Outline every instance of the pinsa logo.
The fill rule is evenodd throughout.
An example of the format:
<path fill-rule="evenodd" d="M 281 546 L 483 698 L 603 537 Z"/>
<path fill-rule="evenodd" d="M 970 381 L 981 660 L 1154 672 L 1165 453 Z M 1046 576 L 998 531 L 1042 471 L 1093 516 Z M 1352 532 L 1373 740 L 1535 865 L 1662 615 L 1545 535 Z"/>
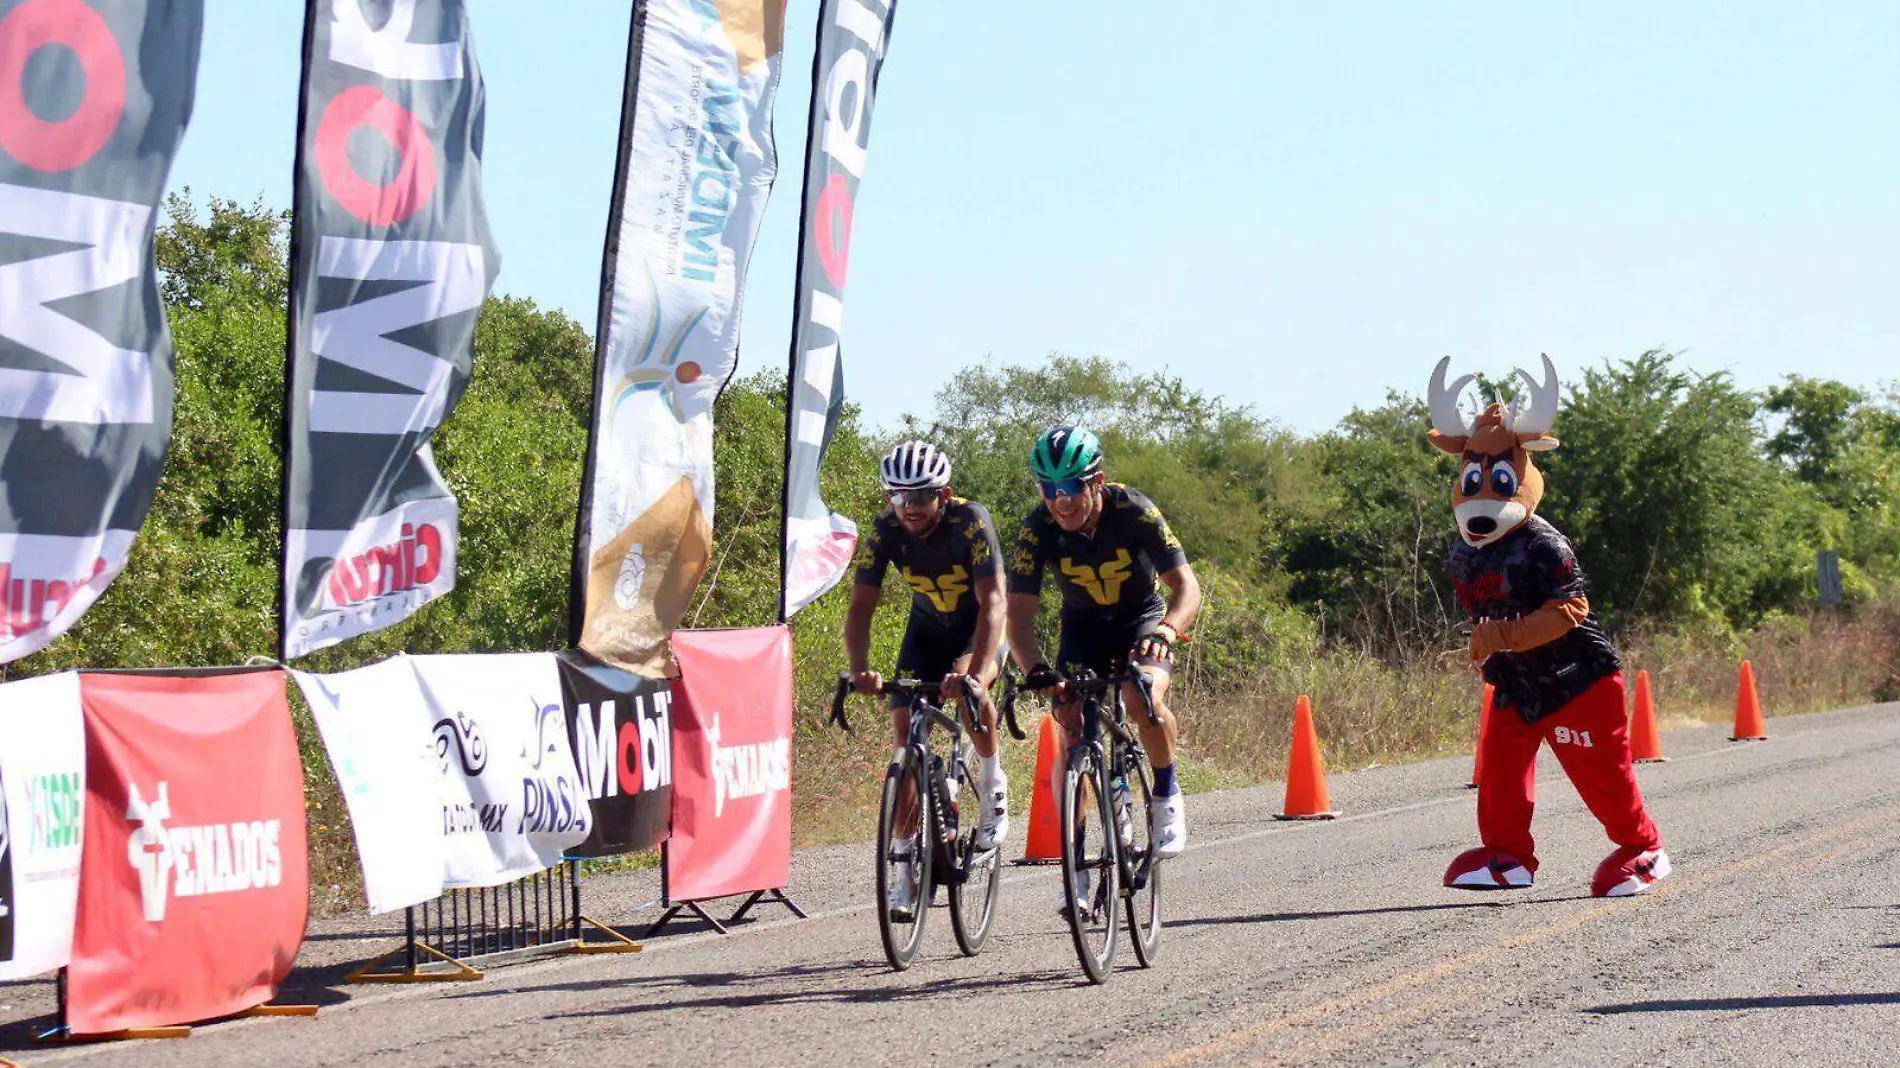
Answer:
<path fill-rule="evenodd" d="M 169 782 L 160 781 L 154 798 L 148 802 L 135 782 L 130 784 L 126 819 L 136 825 L 128 837 L 127 857 L 139 878 L 145 921 L 158 924 L 165 919 L 170 899 L 266 889 L 281 885 L 283 870 L 280 842 L 281 821 L 275 819 L 170 828 Z"/>
<path fill-rule="evenodd" d="M 715 789 L 715 819 L 722 814 L 727 801 L 765 796 L 790 790 L 790 737 L 784 737 L 757 743 L 723 745 L 719 716 L 715 713 L 706 734 L 711 756 L 711 775 Z"/>
<path fill-rule="evenodd" d="M 444 559 L 444 538 L 440 529 L 429 523 L 410 524 L 404 523 L 397 540 L 387 545 L 373 547 L 362 554 L 334 559 L 329 572 L 327 589 L 331 602 L 338 607 L 355 606 L 376 598 L 406 592 L 433 584 L 440 576 Z"/>

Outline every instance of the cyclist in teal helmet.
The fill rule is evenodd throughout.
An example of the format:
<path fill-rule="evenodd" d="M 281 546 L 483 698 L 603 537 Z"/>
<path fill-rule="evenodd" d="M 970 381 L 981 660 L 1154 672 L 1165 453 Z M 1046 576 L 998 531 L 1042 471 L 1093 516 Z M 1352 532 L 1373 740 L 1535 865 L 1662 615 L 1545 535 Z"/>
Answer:
<path fill-rule="evenodd" d="M 1131 716 L 1156 773 L 1151 829 L 1158 858 L 1177 856 L 1186 844 L 1185 808 L 1174 776 L 1176 724 L 1166 702 L 1175 646 L 1184 641 L 1201 605 L 1200 587 L 1184 551 L 1158 507 L 1137 489 L 1106 481 L 1101 443 L 1091 430 L 1067 422 L 1043 433 L 1031 451 L 1031 464 L 1043 501 L 1023 520 L 1008 572 L 1008 622 L 1012 654 L 1026 673 L 1026 688 L 1053 691 L 1059 720 L 1072 728 L 1080 712 L 1066 692 L 1065 677 L 1085 671 L 1104 677 L 1121 673 L 1130 659 L 1150 676 L 1159 725 L 1142 715 Z M 1054 570 L 1062 598 L 1060 644 L 1054 667 L 1045 661 L 1035 631 L 1045 570 Z M 1143 707 L 1140 691 L 1127 685 L 1123 697 L 1130 710 Z"/>

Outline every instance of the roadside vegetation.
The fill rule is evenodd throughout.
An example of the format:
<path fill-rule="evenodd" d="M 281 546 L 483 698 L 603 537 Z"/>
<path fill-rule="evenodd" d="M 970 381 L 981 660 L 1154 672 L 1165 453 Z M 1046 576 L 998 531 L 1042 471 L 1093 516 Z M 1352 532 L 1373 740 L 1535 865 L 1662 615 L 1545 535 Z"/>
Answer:
<path fill-rule="evenodd" d="M 1103 435 L 1111 477 L 1145 489 L 1167 512 L 1204 582 L 1208 607 L 1184 656 L 1178 689 L 1189 789 L 1272 780 L 1282 772 L 1295 695 L 1311 694 L 1330 766 L 1342 769 L 1470 750 L 1479 695 L 1445 568 L 1453 460 L 1426 447 L 1422 387 L 1432 353 L 1419 353 L 1419 378 L 1319 435 L 1299 435 L 1181 379 L 1060 353 L 1033 367 L 975 363 L 959 371 L 927 410 L 875 429 L 847 408 L 822 477 L 828 502 L 865 522 L 881 507 L 874 460 L 896 438 L 927 436 L 956 458 L 958 491 L 991 504 L 1006 540 L 1034 500 L 1025 460 L 1035 433 L 1060 419 L 1084 420 Z M 1660 351 L 1569 355 L 1559 451 L 1539 457 L 1551 484 L 1541 512 L 1571 536 L 1593 584 L 1593 603 L 1634 667 L 1651 670 L 1663 724 L 1731 715 L 1738 661 L 1753 658 L 1770 715 L 1900 698 L 1900 394 L 1794 375 L 1758 394 Z M 0 668 L 0 680 L 71 668 L 230 664 L 275 651 L 287 217 L 262 205 L 172 197 L 158 250 L 178 369 L 176 426 L 163 480 L 126 572 L 72 632 L 39 654 Z M 569 559 L 590 406 L 592 340 L 578 322 L 501 295 L 483 308 L 472 385 L 437 440 L 437 460 L 461 502 L 462 567 L 456 592 L 406 622 L 299 661 L 308 670 L 337 671 L 407 652 L 553 650 L 565 644 Z M 784 394 L 777 366 L 740 378 L 718 400 L 716 558 L 686 623 L 699 627 L 759 625 L 776 619 Z M 855 738 L 824 724 L 833 682 L 842 663 L 843 590 L 825 597 L 794 620 L 799 711 L 793 823 L 800 843 L 868 837 L 887 740 L 881 712 L 861 702 Z M 346 907 L 354 898 L 354 854 L 347 818 L 308 720 L 301 722 L 318 907 Z M 874 632 L 873 663 L 893 660 L 908 591 L 891 586 Z M 1846 602 L 1823 609 L 1815 576 L 1817 550 L 1839 553 Z M 1019 814 L 1026 812 L 1034 743 L 1009 749 Z"/>

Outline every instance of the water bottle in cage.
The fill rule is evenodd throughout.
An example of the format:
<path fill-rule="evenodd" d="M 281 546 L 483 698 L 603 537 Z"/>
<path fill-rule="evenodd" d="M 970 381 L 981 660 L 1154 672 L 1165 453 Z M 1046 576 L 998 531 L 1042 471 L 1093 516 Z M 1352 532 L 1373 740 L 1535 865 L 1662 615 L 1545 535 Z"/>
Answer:
<path fill-rule="evenodd" d="M 1121 844 L 1125 846 L 1131 844 L 1133 830 L 1131 793 L 1124 773 L 1117 771 L 1111 782 L 1112 805 L 1115 816 L 1118 838 Z"/>
<path fill-rule="evenodd" d="M 933 755 L 932 760 L 935 779 L 943 784 L 945 801 L 939 806 L 942 812 L 941 821 L 942 837 L 944 842 L 951 843 L 956 840 L 959 825 L 958 792 L 960 787 L 955 759 L 946 766 L 942 755 Z"/>

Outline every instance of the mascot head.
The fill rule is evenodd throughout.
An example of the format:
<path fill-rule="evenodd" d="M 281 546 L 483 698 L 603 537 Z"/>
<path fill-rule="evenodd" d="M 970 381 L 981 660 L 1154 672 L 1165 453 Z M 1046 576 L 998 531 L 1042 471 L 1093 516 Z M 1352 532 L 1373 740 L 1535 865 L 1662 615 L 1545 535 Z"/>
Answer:
<path fill-rule="evenodd" d="M 1433 372 L 1428 398 L 1433 427 L 1427 437 L 1434 447 L 1462 458 L 1453 498 L 1454 512 L 1461 537 L 1474 548 L 1494 543 L 1526 522 L 1536 509 L 1543 495 L 1544 479 L 1533 463 L 1531 453 L 1554 450 L 1560 442 L 1549 434 L 1556 414 L 1560 386 L 1553 363 L 1544 355 L 1542 384 L 1520 368 L 1515 373 L 1529 389 L 1525 405 L 1492 403 L 1468 422 L 1459 404 L 1461 393 L 1476 377 L 1467 373 L 1447 387 L 1445 380 L 1450 358 L 1441 359 Z"/>

